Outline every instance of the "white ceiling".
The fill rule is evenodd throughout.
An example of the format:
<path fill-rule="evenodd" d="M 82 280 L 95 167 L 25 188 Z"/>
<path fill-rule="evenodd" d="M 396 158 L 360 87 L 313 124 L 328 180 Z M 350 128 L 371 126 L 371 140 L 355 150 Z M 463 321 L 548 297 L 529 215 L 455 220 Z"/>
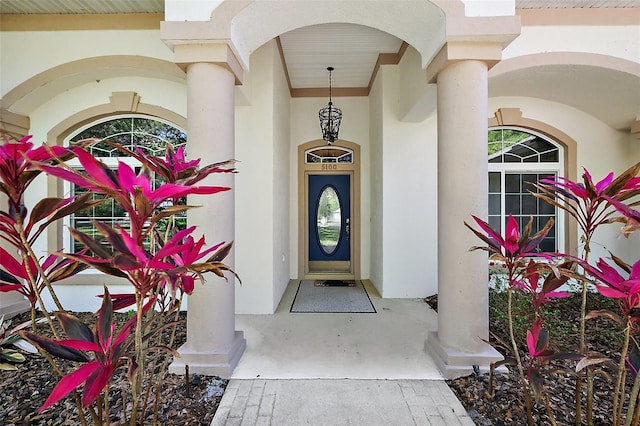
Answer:
<path fill-rule="evenodd" d="M 300 28 L 281 35 L 280 39 L 292 89 L 328 87 L 327 65 L 335 68 L 332 78 L 333 87 L 352 88 L 364 88 L 368 87 L 379 53 L 398 53 L 403 41 L 391 35 L 368 27 L 348 24 L 325 24 Z M 566 65 L 542 67 L 505 74 L 490 80 L 490 96 L 528 96 L 546 99 L 570 105 L 595 116 L 617 129 L 626 128 L 640 111 L 640 87 L 631 76 L 623 74 L 605 73 L 600 68 Z M 164 0 L 0 0 L 0 13 L 15 14 L 43 14 L 164 13 Z M 516 8 L 525 9 L 586 8 L 623 8 L 640 7 L 640 0 L 516 0 Z"/>
<path fill-rule="evenodd" d="M 332 73 L 332 87 L 368 87 L 378 56 L 383 53 L 398 53 L 403 41 L 389 34 L 364 26 L 339 23 L 309 26 L 291 31 L 280 36 L 281 45 L 290 79 L 291 88 L 325 87 L 328 83 L 328 74 L 327 67 L 331 66 L 336 69 Z"/>

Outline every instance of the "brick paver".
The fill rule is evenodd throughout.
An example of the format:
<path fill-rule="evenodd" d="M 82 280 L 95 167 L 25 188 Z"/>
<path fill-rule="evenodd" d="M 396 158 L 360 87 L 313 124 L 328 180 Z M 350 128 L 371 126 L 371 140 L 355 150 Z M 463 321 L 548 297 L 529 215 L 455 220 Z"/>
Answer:
<path fill-rule="evenodd" d="M 397 426 L 410 425 L 430 426 L 474 426 L 473 422 L 451 390 L 443 380 L 348 380 L 308 379 L 288 380 L 231 380 L 211 425 L 272 426 L 284 426 L 305 424 L 316 425 L 365 425 L 369 426 L 393 424 Z"/>

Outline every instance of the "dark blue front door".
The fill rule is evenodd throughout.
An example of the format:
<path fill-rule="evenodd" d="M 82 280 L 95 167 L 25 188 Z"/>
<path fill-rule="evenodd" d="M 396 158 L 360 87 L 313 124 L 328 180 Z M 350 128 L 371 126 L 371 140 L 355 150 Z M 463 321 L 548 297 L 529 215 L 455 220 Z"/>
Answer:
<path fill-rule="evenodd" d="M 308 187 L 309 261 L 350 261 L 351 254 L 350 231 L 350 175 L 309 175 Z"/>

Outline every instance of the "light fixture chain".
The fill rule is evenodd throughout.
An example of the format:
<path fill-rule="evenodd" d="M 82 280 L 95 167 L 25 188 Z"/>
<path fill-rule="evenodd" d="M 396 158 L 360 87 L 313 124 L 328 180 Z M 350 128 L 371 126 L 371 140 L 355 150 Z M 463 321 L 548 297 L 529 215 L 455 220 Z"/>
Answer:
<path fill-rule="evenodd" d="M 332 75 L 333 67 L 327 67 L 329 74 L 329 100 L 328 105 L 324 107 L 319 111 L 320 125 L 323 134 L 323 138 L 329 146 L 338 139 L 338 134 L 342 116 L 341 110 L 332 104 Z"/>

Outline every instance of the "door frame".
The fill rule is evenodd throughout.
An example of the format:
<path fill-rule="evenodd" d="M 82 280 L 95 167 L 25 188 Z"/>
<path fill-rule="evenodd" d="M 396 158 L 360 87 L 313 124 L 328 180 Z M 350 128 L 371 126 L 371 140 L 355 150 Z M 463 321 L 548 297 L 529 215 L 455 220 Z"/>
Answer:
<path fill-rule="evenodd" d="M 361 199 L 360 186 L 360 146 L 352 142 L 341 140 L 334 142 L 331 146 L 344 148 L 353 151 L 353 163 L 305 163 L 305 153 L 310 149 L 327 146 L 326 141 L 322 140 L 314 140 L 298 146 L 298 275 L 300 279 L 360 279 L 360 266 L 361 244 L 360 237 L 361 222 L 360 203 Z M 309 271 L 309 265 L 308 200 L 308 178 L 309 174 L 350 175 L 350 200 L 351 204 L 350 219 L 351 267 L 350 272 L 322 273 L 314 273 Z"/>

